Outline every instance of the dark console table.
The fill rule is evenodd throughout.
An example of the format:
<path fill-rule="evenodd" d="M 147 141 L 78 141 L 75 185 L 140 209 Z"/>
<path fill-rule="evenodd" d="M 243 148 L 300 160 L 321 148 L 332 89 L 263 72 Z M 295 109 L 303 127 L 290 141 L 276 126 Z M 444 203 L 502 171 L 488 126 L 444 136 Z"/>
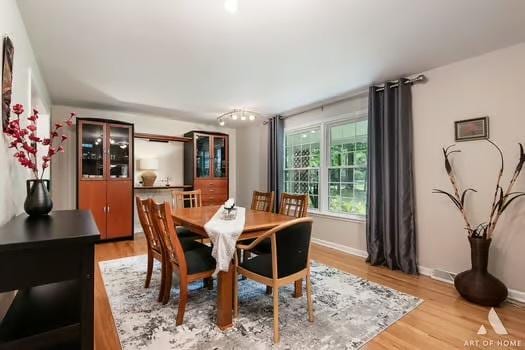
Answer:
<path fill-rule="evenodd" d="M 99 232 L 90 211 L 71 210 L 69 211 L 56 211 L 45 217 L 29 218 L 25 214 L 16 217 L 0 228 L 0 292 L 18 291 L 9 309 L 0 324 L 0 349 L 93 349 L 94 295 L 94 244 L 99 238 Z"/>

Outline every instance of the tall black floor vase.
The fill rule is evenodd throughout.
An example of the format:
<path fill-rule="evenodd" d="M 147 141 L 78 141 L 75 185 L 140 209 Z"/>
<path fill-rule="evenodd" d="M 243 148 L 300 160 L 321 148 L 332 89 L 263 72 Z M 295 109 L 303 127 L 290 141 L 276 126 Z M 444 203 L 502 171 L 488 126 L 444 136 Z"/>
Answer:
<path fill-rule="evenodd" d="M 471 254 L 472 268 L 459 274 L 455 278 L 454 283 L 456 288 L 462 297 L 476 304 L 487 306 L 497 306 L 503 302 L 507 297 L 508 293 L 507 287 L 498 279 L 489 273 L 487 269 L 489 256 L 489 250 L 492 239 L 475 238 L 469 237 L 469 241 L 471 249 Z"/>
<path fill-rule="evenodd" d="M 27 195 L 26 199 L 24 203 L 24 209 L 26 213 L 30 216 L 37 216 L 46 215 L 53 209 L 53 204 L 49 193 L 50 187 L 50 181 L 45 179 L 36 179 L 34 180 L 27 180 L 26 185 Z"/>

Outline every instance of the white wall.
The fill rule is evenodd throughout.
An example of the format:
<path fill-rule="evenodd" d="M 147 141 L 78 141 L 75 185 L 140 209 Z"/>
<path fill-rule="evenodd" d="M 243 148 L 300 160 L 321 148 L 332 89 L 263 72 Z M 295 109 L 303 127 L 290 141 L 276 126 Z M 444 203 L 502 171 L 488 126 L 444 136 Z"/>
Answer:
<path fill-rule="evenodd" d="M 214 124 L 209 125 L 180 121 L 174 119 L 162 118 L 150 115 L 142 115 L 111 111 L 98 110 L 63 106 L 52 106 L 52 121 L 59 121 L 68 116 L 70 112 L 76 112 L 78 117 L 104 118 L 135 123 L 135 132 L 179 136 L 189 131 L 194 130 L 217 131 L 229 134 L 230 160 L 229 166 L 230 174 L 229 183 L 231 196 L 235 197 L 237 180 L 236 145 L 236 133 L 235 129 L 224 128 Z M 56 209 L 70 209 L 76 207 L 76 155 L 75 148 L 76 142 L 75 127 L 68 131 L 70 137 L 65 148 L 65 153 L 53 159 L 52 168 L 53 201 Z M 172 169 L 177 181 L 182 182 L 183 161 L 182 144 L 173 145 L 173 155 L 172 164 L 181 170 Z"/>
<path fill-rule="evenodd" d="M 429 82 L 413 85 L 413 117 L 414 121 L 415 175 L 418 257 L 420 266 L 458 272 L 469 268 L 470 254 L 462 220 L 457 211 L 447 200 L 432 193 L 433 188 L 451 189 L 443 166 L 441 147 L 454 143 L 454 121 L 489 115 L 491 139 L 501 146 L 506 157 L 506 171 L 503 184 L 507 183 L 518 156 L 518 142 L 525 142 L 525 90 L 522 86 L 525 82 L 525 43 L 424 72 Z M 525 291 L 525 279 L 522 271 L 525 266 L 525 256 L 522 252 L 525 242 L 525 199 L 519 199 L 500 221 L 492 247 L 489 270 L 504 281 L 510 289 Z M 458 143 L 463 152 L 456 155 L 454 163 L 458 172 L 461 185 L 477 188 L 479 192 L 469 197 L 468 211 L 472 213 L 472 221 L 478 223 L 487 219 L 499 164 L 496 151 L 483 141 Z M 313 234 L 315 238 L 345 246 L 358 253 L 366 251 L 365 224 L 361 222 L 315 216 Z M 339 115 L 367 108 L 366 99 L 358 98 L 286 119 L 285 128 L 293 128 L 321 121 Z M 239 156 L 239 179 L 253 177 L 254 169 L 250 168 L 250 159 L 257 159 L 264 165 L 266 161 L 266 149 L 248 137 L 239 139 L 239 154 L 244 154 L 248 148 L 251 155 Z M 251 191 L 258 182 L 249 181 L 239 182 L 239 192 Z M 518 182 L 515 191 L 525 191 L 525 172 Z M 266 174 L 266 167 L 256 169 L 259 174 Z M 257 131 L 251 131 L 251 135 L 256 135 Z"/>
<path fill-rule="evenodd" d="M 237 140 L 238 144 L 237 153 L 238 175 L 237 192 L 237 201 L 240 206 L 248 207 L 251 205 L 252 193 L 254 190 L 263 191 L 267 191 L 267 161 L 268 139 L 268 127 L 259 123 L 249 127 L 241 128 L 237 130 Z"/>
<path fill-rule="evenodd" d="M 38 91 L 42 107 L 50 106 L 50 102 L 46 86 L 40 74 L 28 36 L 15 0 L 0 0 L 0 40 L 6 34 L 12 39 L 15 50 L 14 56 L 12 104 L 21 103 L 25 105 L 26 110 L 30 111 L 32 89 Z M 7 138 L 2 134 L 0 144 L 0 227 L 14 216 L 23 212 L 23 204 L 26 194 L 25 181 L 29 176 L 29 172 L 17 164 L 12 156 L 12 150 L 8 148 Z M 0 293 L 0 319 L 2 321 L 15 293 Z M 0 41 L 0 53 L 2 45 Z"/>
<path fill-rule="evenodd" d="M 12 104 L 21 103 L 30 111 L 31 100 L 31 80 L 35 84 L 43 104 L 49 107 L 50 101 L 45 84 L 40 74 L 29 39 L 15 0 L 0 0 L 0 32 L 2 40 L 4 35 L 8 35 L 11 39 L 15 48 L 14 59 Z M 29 173 L 17 164 L 12 156 L 12 150 L 8 150 L 7 138 L 2 133 L 0 144 L 0 190 L 0 226 L 16 215 L 23 211 L 23 202 L 25 198 L 25 180 L 29 177 Z"/>
<path fill-rule="evenodd" d="M 520 45 L 500 50 L 425 72 L 428 83 L 415 85 L 413 89 L 414 139 L 415 147 L 415 181 L 416 191 L 419 264 L 423 266 L 457 272 L 467 269 L 470 263 L 469 249 L 460 215 L 446 199 L 431 193 L 433 188 L 451 189 L 447 176 L 443 167 L 441 147 L 454 143 L 454 121 L 476 117 L 490 116 L 490 138 L 503 149 L 506 160 L 506 169 L 503 184 L 507 184 L 508 180 L 516 165 L 518 154 L 518 142 L 525 143 L 525 88 L 525 43 Z M 453 155 L 460 185 L 476 188 L 479 192 L 469 196 L 468 210 L 474 223 L 487 221 L 499 166 L 497 151 L 484 141 L 457 143 L 462 153 Z M 523 272 L 525 257 L 523 250 L 525 243 L 525 200 L 519 198 L 499 222 L 492 248 L 489 270 L 504 281 L 509 288 L 525 291 L 525 279 Z M 525 172 L 513 190 L 525 190 Z"/>

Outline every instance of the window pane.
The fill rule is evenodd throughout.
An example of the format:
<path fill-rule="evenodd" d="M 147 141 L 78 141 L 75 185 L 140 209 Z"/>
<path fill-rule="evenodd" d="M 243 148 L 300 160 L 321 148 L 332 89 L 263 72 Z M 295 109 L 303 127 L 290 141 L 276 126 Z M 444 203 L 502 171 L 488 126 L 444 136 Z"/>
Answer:
<path fill-rule="evenodd" d="M 328 206 L 328 210 L 337 213 L 355 214 L 366 215 L 366 179 L 367 151 L 367 120 L 356 122 L 350 122 L 330 127 L 329 132 L 329 143 L 327 146 L 330 151 L 330 167 L 328 171 L 329 180 Z"/>
<path fill-rule="evenodd" d="M 319 127 L 297 132 L 290 132 L 285 135 L 285 191 L 290 193 L 301 194 L 309 194 L 309 202 L 311 208 L 319 208 L 319 169 L 321 161 L 320 128 Z"/>

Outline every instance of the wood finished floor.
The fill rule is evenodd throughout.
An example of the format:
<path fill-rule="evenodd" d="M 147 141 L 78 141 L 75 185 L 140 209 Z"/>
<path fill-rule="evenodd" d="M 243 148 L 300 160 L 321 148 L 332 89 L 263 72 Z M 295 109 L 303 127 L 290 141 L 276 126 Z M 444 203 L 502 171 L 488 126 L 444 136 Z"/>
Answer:
<path fill-rule="evenodd" d="M 525 349 L 525 307 L 507 303 L 495 310 L 510 334 L 506 336 L 497 336 L 488 323 L 487 316 L 489 308 L 473 305 L 460 298 L 452 285 L 437 281 L 425 276 L 412 276 L 379 267 L 372 267 L 366 264 L 363 259 L 331 249 L 314 245 L 312 253 L 313 259 L 319 262 L 345 271 L 369 280 L 424 299 L 422 305 L 401 319 L 367 344 L 367 349 L 444 349 L 453 348 L 472 349 L 476 348 L 493 349 Z M 121 349 L 116 331 L 109 303 L 98 266 L 99 261 L 144 254 L 146 253 L 146 244 L 143 236 L 138 236 L 135 240 L 100 244 L 96 246 L 95 313 L 95 345 L 97 350 L 106 350 Z M 500 346 L 495 342 L 503 340 L 521 342 L 521 346 L 517 347 L 510 342 Z M 476 334 L 482 323 L 487 329 L 487 335 L 481 336 Z M 465 341 L 476 341 L 480 341 L 476 347 L 474 342 L 465 347 Z M 487 343 L 493 340 L 494 344 Z"/>

